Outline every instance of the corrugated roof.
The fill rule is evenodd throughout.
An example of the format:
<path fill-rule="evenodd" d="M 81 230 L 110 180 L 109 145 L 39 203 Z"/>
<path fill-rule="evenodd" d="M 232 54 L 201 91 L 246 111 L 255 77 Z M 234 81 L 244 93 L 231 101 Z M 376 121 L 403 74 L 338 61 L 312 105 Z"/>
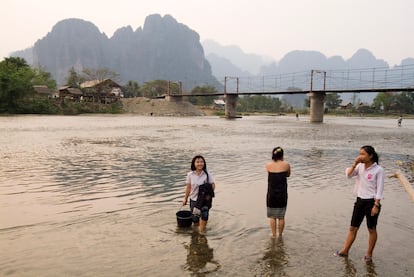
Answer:
<path fill-rule="evenodd" d="M 82 95 L 83 94 L 81 90 L 77 88 L 67 88 L 68 91 L 72 94 L 78 95 Z"/>
<path fill-rule="evenodd" d="M 83 94 L 81 90 L 77 88 L 75 88 L 68 86 L 62 86 L 64 87 L 60 87 L 59 90 L 61 92 L 65 92 L 75 95 L 81 95 Z"/>
<path fill-rule="evenodd" d="M 104 81 L 96 80 L 89 80 L 91 81 L 86 81 L 80 84 L 80 87 L 83 88 L 89 88 L 93 87 L 102 82 Z"/>
<path fill-rule="evenodd" d="M 99 85 L 104 83 L 108 83 L 113 87 L 122 87 L 111 79 L 105 79 L 103 80 L 94 80 L 86 81 L 80 84 L 80 87 L 83 88 L 90 88 L 95 87 Z"/>

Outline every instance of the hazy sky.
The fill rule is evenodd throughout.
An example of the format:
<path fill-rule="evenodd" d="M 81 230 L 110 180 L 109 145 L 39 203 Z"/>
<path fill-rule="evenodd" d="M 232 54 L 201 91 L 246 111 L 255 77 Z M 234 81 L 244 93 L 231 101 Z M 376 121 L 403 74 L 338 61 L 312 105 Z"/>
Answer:
<path fill-rule="evenodd" d="M 75 0 L 68 1 L 48 0 L 1 0 L 2 14 L 0 18 L 0 60 L 14 51 L 30 47 L 39 39 L 44 37 L 58 21 L 69 18 L 80 18 L 91 22 L 110 38 L 116 29 L 130 25 L 134 30 L 143 25 L 146 16 L 156 13 L 161 15 L 170 14 L 179 22 L 199 33 L 201 40 L 212 39 L 223 45 L 238 45 L 245 53 L 254 53 L 272 57 L 278 61 L 291 50 L 311 50 L 320 51 L 328 57 L 339 55 L 346 59 L 350 58 L 359 48 L 367 48 L 378 58 L 383 59 L 392 66 L 400 63 L 403 58 L 414 57 L 414 48 L 413 21 L 414 0 L 248 0 L 119 0 L 115 1 Z"/>

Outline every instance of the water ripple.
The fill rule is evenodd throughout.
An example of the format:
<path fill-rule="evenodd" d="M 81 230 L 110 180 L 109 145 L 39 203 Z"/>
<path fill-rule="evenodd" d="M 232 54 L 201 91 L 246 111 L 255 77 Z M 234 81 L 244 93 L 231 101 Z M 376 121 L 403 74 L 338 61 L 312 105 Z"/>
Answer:
<path fill-rule="evenodd" d="M 360 146 L 369 143 L 376 146 L 387 176 L 412 161 L 413 130 L 408 128 L 395 129 L 395 122 L 384 120 L 379 123 L 368 119 L 363 122 L 346 119 L 327 118 L 328 123 L 315 125 L 285 117 L 251 117 L 230 121 L 214 117 L 196 118 L 168 118 L 116 116 L 46 117 L 27 116 L 0 118 L 0 145 L 0 253 L 0 275 L 58 276 L 63 275 L 90 276 L 138 275 L 171 276 L 214 274 L 224 276 L 325 276 L 331 272 L 340 272 L 344 276 L 365 275 L 368 269 L 356 261 L 363 252 L 366 240 L 355 241 L 354 262 L 347 264 L 332 259 L 332 251 L 342 245 L 352 211 L 353 195 L 353 181 L 345 178 L 345 167 L 351 164 Z M 412 245 L 406 239 L 414 230 L 410 199 L 396 179 L 385 178 L 385 197 L 379 226 L 381 238 L 375 254 L 380 260 L 375 269 L 383 276 L 414 271 L 408 259 L 414 255 Z M 209 170 L 214 176 L 217 188 L 207 228 L 207 236 L 200 236 L 195 228 L 177 228 L 176 215 L 184 195 L 186 174 L 190 169 L 191 158 L 196 154 L 204 154 Z M 278 144 L 285 149 L 285 158 L 292 166 L 292 175 L 288 180 L 289 196 L 284 240 L 271 240 L 265 204 L 267 185 L 266 163 L 271 157 L 271 149 Z M 390 250 L 398 264 L 388 258 Z"/>

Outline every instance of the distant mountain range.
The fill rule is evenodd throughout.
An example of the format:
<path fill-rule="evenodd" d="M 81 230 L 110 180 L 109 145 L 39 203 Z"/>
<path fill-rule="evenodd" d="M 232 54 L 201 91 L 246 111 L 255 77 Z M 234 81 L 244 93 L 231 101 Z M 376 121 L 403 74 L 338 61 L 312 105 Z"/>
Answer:
<path fill-rule="evenodd" d="M 120 84 L 124 84 L 130 80 L 136 81 L 141 84 L 145 82 L 160 79 L 183 82 L 184 89 L 188 90 L 197 85 L 210 85 L 222 89 L 224 76 L 249 76 L 274 75 L 305 71 L 313 69 L 330 70 L 343 69 L 389 67 L 388 62 L 376 58 L 368 49 L 359 49 L 350 59 L 346 60 L 339 56 L 327 57 L 318 51 L 303 51 L 295 50 L 288 53 L 279 61 L 257 54 L 246 53 L 237 46 L 224 46 L 212 40 L 200 41 L 199 34 L 183 24 L 178 22 L 170 15 L 161 16 L 156 13 L 147 17 L 143 27 L 139 27 L 135 31 L 129 26 L 120 28 L 109 38 L 92 23 L 81 19 L 66 19 L 57 23 L 47 35 L 36 42 L 33 47 L 13 53 L 12 56 L 24 57 L 30 64 L 41 67 L 52 74 L 60 86 L 64 84 L 72 66 L 79 72 L 86 68 L 95 69 L 106 67 L 120 75 Z M 408 64 L 414 64 L 414 58 L 407 58 L 402 61 L 401 65 Z M 370 102 L 374 96 L 370 94 L 368 99 L 360 100 Z"/>
<path fill-rule="evenodd" d="M 212 40 L 205 40 L 202 43 L 207 59 L 210 63 L 212 68 L 213 74 L 218 80 L 223 81 L 225 76 L 237 76 L 242 77 L 280 75 L 291 73 L 306 71 L 311 71 L 312 69 L 327 70 L 365 69 L 372 68 L 389 68 L 388 63 L 381 59 L 377 59 L 368 49 L 360 49 L 349 59 L 345 60 L 340 56 L 327 57 L 319 51 L 303 51 L 295 50 L 288 53 L 278 62 L 268 57 L 255 54 L 246 53 L 237 46 L 224 46 Z M 282 98 L 289 99 L 292 105 L 293 102 L 300 103 L 295 106 L 301 106 L 304 97 L 298 95 L 294 97 L 291 95 L 287 95 Z M 376 94 L 359 94 L 358 101 L 371 103 Z M 341 98 L 345 101 L 351 101 L 354 95 L 350 93 L 341 94 Z M 401 65 L 410 65 L 414 64 L 414 58 L 407 58 L 401 61 Z M 301 89 L 309 89 L 309 84 L 305 83 Z"/>
<path fill-rule="evenodd" d="M 275 74 L 282 74 L 314 69 L 328 70 L 345 69 L 368 68 L 389 67 L 388 63 L 381 59 L 377 59 L 368 49 L 359 49 L 350 59 L 346 60 L 339 56 L 326 57 L 323 53 L 316 51 L 307 51 L 293 50 L 285 55 L 279 62 L 269 57 L 256 54 L 246 53 L 239 47 L 235 45 L 228 46 L 222 45 L 212 40 L 204 40 L 202 44 L 207 59 L 210 63 L 212 67 L 213 73 L 219 80 L 224 76 L 241 76 Z M 400 65 L 410 64 L 414 64 L 414 58 L 407 58 L 402 61 Z"/>
<path fill-rule="evenodd" d="M 124 84 L 130 80 L 136 81 L 140 84 L 145 82 L 159 79 L 175 81 L 181 81 L 185 89 L 189 89 L 194 86 L 207 84 L 220 87 L 221 85 L 212 74 L 210 64 L 205 58 L 198 33 L 192 30 L 185 25 L 177 22 L 174 18 L 168 15 L 162 17 L 157 14 L 146 17 L 143 28 L 139 27 L 134 32 L 130 26 L 118 29 L 110 39 L 92 23 L 81 19 L 66 19 L 58 22 L 46 36 L 36 42 L 32 48 L 13 53 L 12 56 L 19 56 L 25 58 L 30 64 L 41 67 L 52 74 L 58 84 L 63 85 L 69 74 L 69 70 L 73 67 L 80 72 L 86 68 L 92 69 L 107 68 L 119 74 L 120 78 L 119 83 Z"/>

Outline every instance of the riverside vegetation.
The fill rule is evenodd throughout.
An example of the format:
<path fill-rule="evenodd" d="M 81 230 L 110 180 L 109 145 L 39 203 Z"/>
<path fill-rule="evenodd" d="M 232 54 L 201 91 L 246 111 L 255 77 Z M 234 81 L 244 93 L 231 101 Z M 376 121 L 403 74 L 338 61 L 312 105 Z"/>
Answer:
<path fill-rule="evenodd" d="M 207 96 L 218 91 L 213 86 L 195 86 L 190 93 L 207 95 L 201 97 L 188 97 L 188 104 L 168 104 L 164 101 L 157 99 L 166 94 L 169 89 L 171 93 L 179 93 L 179 86 L 175 83 L 170 83 L 165 80 L 157 80 L 148 82 L 141 86 L 135 81 L 128 81 L 123 88 L 125 98 L 110 104 L 84 102 L 64 101 L 59 98 L 42 97 L 33 90 L 33 85 L 44 85 L 52 90 L 56 90 L 57 85 L 51 74 L 40 68 L 31 68 L 23 58 L 11 57 L 0 62 L 0 114 L 58 114 L 69 115 L 87 113 L 132 113 L 158 115 L 173 115 L 184 116 L 203 115 L 203 108 L 214 106 L 214 96 Z M 407 115 L 414 114 L 414 93 L 403 92 L 398 94 L 379 93 L 376 97 L 372 106 L 366 106 L 344 111 L 337 110 L 341 102 L 340 96 L 335 93 L 328 93 L 325 100 L 326 112 L 349 115 L 353 113 L 372 115 L 403 114 Z M 287 102 L 275 97 L 257 95 L 239 97 L 236 108 L 238 112 L 244 115 L 255 113 L 294 113 L 307 114 L 309 105 L 309 100 L 305 98 L 304 107 L 300 109 L 292 108 Z M 106 69 L 90 70 L 83 70 L 84 75 L 80 75 L 72 68 L 69 72 L 66 85 L 79 88 L 79 84 L 84 81 L 111 77 L 115 78 L 119 75 Z M 219 109 L 213 112 L 217 115 L 223 115 L 224 111 Z"/>

